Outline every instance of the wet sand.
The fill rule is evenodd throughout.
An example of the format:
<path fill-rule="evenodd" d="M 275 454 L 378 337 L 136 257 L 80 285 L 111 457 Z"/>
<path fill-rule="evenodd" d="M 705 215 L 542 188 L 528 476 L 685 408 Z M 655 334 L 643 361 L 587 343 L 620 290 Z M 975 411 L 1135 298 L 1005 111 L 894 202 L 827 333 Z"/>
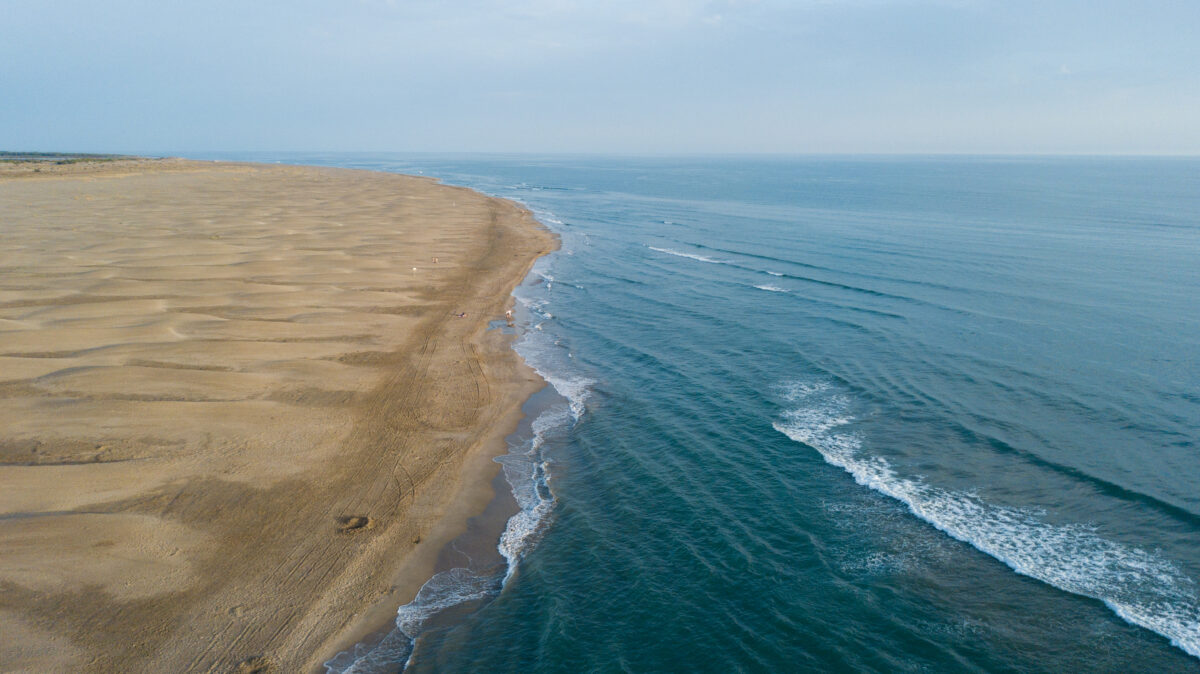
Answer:
<path fill-rule="evenodd" d="M 0 671 L 311 671 L 412 596 L 436 566 L 438 551 L 490 502 L 504 437 L 516 427 L 522 401 L 544 384 L 510 349 L 511 337 L 486 327 L 511 305 L 510 293 L 536 258 L 557 244 L 525 211 L 514 204 L 420 178 L 336 169 L 157 160 L 126 160 L 105 163 L 0 165 L 0 551 Z"/>

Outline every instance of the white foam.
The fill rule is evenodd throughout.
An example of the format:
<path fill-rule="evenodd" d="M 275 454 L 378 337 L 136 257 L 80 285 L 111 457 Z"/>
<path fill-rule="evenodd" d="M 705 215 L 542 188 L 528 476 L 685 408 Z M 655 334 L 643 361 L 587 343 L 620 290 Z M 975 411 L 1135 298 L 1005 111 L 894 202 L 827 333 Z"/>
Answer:
<path fill-rule="evenodd" d="M 494 578 L 482 575 L 465 568 L 454 568 L 437 574 L 424 584 L 413 601 L 399 608 L 395 624 L 400 631 L 412 639 L 420 634 L 429 618 L 444 609 L 467 602 L 482 599 L 496 592 L 499 588 Z"/>
<path fill-rule="evenodd" d="M 568 399 L 572 415 L 575 420 L 579 420 L 586 410 L 586 404 L 591 395 L 591 391 L 595 381 L 584 377 L 564 378 L 543 374 L 541 375 L 552 385 L 559 394 Z"/>
<path fill-rule="evenodd" d="M 537 299 L 522 297 L 518 297 L 518 301 L 534 316 L 546 320 L 553 318 L 553 314 L 546 310 L 548 300 L 542 299 Z"/>
<path fill-rule="evenodd" d="M 569 401 L 572 414 L 575 420 L 582 418 L 595 381 L 590 378 L 577 374 L 568 349 L 561 344 L 549 333 L 543 332 L 540 324 L 535 326 L 537 331 L 528 332 L 519 339 L 514 347 L 525 362 L 532 368 L 560 394 Z M 549 319 L 552 315 L 542 308 L 532 310 Z"/>
<path fill-rule="evenodd" d="M 791 406 L 773 426 L 792 439 L 816 449 L 827 462 L 848 471 L 858 483 L 903 502 L 913 514 L 952 537 L 966 543 L 1010 566 L 1013 570 L 1069 592 L 1101 600 L 1124 620 L 1161 634 L 1189 654 L 1200 658 L 1200 604 L 1194 591 L 1195 582 L 1181 572 L 1174 563 L 1158 555 L 1100 537 L 1092 527 L 1081 525 L 1051 525 L 1031 511 L 987 503 L 975 495 L 937 488 L 918 478 L 900 477 L 884 458 L 861 455 L 861 438 L 853 432 L 838 430 L 852 420 L 847 414 L 848 400 L 826 383 L 794 382 L 784 388 L 783 397 Z"/>
<path fill-rule="evenodd" d="M 365 648 L 361 643 L 351 652 L 345 652 L 324 663 L 327 674 L 373 674 L 384 671 L 393 671 L 397 663 L 405 660 L 411 656 L 416 639 L 425 628 L 430 618 L 444 610 L 467 602 L 485 599 L 498 593 L 502 582 L 494 575 L 475 572 L 465 568 L 453 568 L 436 574 L 423 585 L 414 599 L 398 609 L 394 624 L 396 629 L 385 637 L 381 643 L 372 648 Z"/>
<path fill-rule="evenodd" d="M 555 500 L 551 487 L 550 464 L 542 452 L 549 438 L 564 432 L 584 416 L 595 380 L 580 374 L 567 344 L 550 330 L 543 330 L 543 323 L 554 316 L 548 311 L 550 283 L 555 277 L 544 267 L 535 267 L 536 272 L 549 282 L 543 287 L 526 287 L 519 298 L 532 314 L 544 318 L 513 345 L 522 359 L 560 394 L 567 402 L 553 405 L 540 413 L 531 423 L 533 436 L 526 448 L 512 448 L 508 454 L 497 459 L 502 465 L 520 511 L 509 519 L 498 543 L 498 549 L 508 562 L 505 581 L 514 574 L 523 558 L 541 538 L 552 519 Z"/>
<path fill-rule="evenodd" d="M 763 284 L 753 286 L 758 289 L 773 292 L 785 293 L 789 290 L 772 285 Z"/>
<path fill-rule="evenodd" d="M 562 227 L 565 223 L 560 219 L 551 211 L 541 208 L 534 207 L 527 203 L 519 199 L 510 196 L 506 198 L 516 201 L 531 211 L 537 220 L 547 225 L 549 229 L 556 231 L 558 227 Z M 548 225 L 555 225 L 556 227 L 551 227 Z"/>
<path fill-rule="evenodd" d="M 424 584 L 413 601 L 399 608 L 395 621 L 396 630 L 375 647 L 367 648 L 360 644 L 351 652 L 345 652 L 325 663 L 327 674 L 361 674 L 394 670 L 396 663 L 403 661 L 413 652 L 415 640 L 425 629 L 430 619 L 441 611 L 464 603 L 486 599 L 498 593 L 515 572 L 524 557 L 541 538 L 552 519 L 555 499 L 550 487 L 549 465 L 541 452 L 549 438 L 568 429 L 575 419 L 569 405 L 560 403 L 549 407 L 538 415 L 531 424 L 532 437 L 529 442 L 496 459 L 502 466 L 520 511 L 508 520 L 498 543 L 498 550 L 508 563 L 504 576 L 462 568 L 456 568 L 438 573 Z"/>
<path fill-rule="evenodd" d="M 412 654 L 414 641 L 398 630 L 391 630 L 379 644 L 372 647 L 359 643 L 350 651 L 344 651 L 324 663 L 326 674 L 377 674 L 381 672 L 395 671 L 397 663 L 405 661 Z"/>
<path fill-rule="evenodd" d="M 773 276 L 780 277 L 784 276 L 784 274 L 780 272 L 777 272 L 768 270 L 766 273 Z"/>
<path fill-rule="evenodd" d="M 556 500 L 550 486 L 551 475 L 548 462 L 542 451 L 548 438 L 569 428 L 574 419 L 568 405 L 556 404 L 546 409 L 535 418 L 531 425 L 533 436 L 525 451 L 514 450 L 496 460 L 501 463 L 520 511 L 509 519 L 497 547 L 508 563 L 505 581 L 513 575 L 524 556 L 541 538 L 550 521 Z"/>
<path fill-rule="evenodd" d="M 550 484 L 550 466 L 542 451 L 549 437 L 566 430 L 583 416 L 594 380 L 573 373 L 570 352 L 552 335 L 543 331 L 543 324 L 554 316 L 547 308 L 556 278 L 550 271 L 554 255 L 537 259 L 531 272 L 544 280 L 539 286 L 519 286 L 513 295 L 537 322 L 513 345 L 520 356 L 568 402 L 547 407 L 531 424 L 533 436 L 529 442 L 496 459 L 501 464 L 520 511 L 509 519 L 498 543 L 498 549 L 508 563 L 504 576 L 462 568 L 451 569 L 437 574 L 424 584 L 413 601 L 399 608 L 394 629 L 380 644 L 370 648 L 360 644 L 325 663 L 327 673 L 353 674 L 394 671 L 396 664 L 412 656 L 416 640 L 431 618 L 443 610 L 468 602 L 482 600 L 501 591 L 530 549 L 540 540 L 552 518 L 555 500 Z M 564 236 L 563 253 L 571 256 L 574 252 L 566 247 L 566 235 L 559 229 L 565 224 L 548 211 L 534 210 L 535 217 Z"/>
<path fill-rule="evenodd" d="M 727 261 L 695 254 L 688 253 L 671 249 L 647 246 L 651 250 L 675 256 L 691 259 L 702 262 L 716 264 L 727 264 Z"/>

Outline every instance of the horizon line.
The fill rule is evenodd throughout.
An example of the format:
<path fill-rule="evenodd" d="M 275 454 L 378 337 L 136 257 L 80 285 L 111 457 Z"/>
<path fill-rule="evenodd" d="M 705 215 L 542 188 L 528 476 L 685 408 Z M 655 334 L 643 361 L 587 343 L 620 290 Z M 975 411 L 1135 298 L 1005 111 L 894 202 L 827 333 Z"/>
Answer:
<path fill-rule="evenodd" d="M 1078 152 L 800 152 L 617 152 L 595 151 L 497 151 L 453 150 L 337 149 L 226 149 L 215 150 L 188 149 L 132 151 L 107 151 L 95 150 L 77 151 L 40 149 L 20 150 L 0 149 L 0 159 L 5 155 L 117 156 L 121 157 L 168 158 L 199 154 L 217 155 L 222 154 L 299 155 L 307 154 L 408 155 L 425 155 L 553 157 L 656 158 L 666 159 L 677 158 L 808 158 L 831 157 L 858 158 L 1127 158 L 1200 159 L 1200 153 Z"/>

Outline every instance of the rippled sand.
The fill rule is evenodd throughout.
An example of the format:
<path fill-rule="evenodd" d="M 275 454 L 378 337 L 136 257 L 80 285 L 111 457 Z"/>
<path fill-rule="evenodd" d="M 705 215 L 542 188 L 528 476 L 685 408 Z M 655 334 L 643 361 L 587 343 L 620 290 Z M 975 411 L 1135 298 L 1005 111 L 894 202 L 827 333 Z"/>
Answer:
<path fill-rule="evenodd" d="M 491 495 L 487 484 L 523 401 L 540 383 L 508 347 L 511 338 L 485 328 L 511 304 L 510 292 L 538 255 L 554 247 L 553 238 L 517 205 L 419 178 L 351 170 L 134 159 L 96 164 L 0 166 L 0 551 L 0 670 L 219 671 L 263 665 L 286 671 L 310 670 L 414 593 L 431 569 L 436 552 Z"/>

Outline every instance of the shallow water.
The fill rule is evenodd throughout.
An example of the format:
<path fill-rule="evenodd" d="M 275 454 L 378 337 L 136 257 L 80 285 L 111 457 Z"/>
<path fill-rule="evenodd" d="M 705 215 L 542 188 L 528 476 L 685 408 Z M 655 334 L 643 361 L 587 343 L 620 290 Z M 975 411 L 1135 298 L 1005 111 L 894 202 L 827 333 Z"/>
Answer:
<path fill-rule="evenodd" d="M 511 478 L 542 480 L 521 507 L 542 524 L 517 521 L 510 531 L 538 530 L 509 566 L 503 590 L 420 641 L 410 671 L 769 671 L 811 668 L 879 671 L 1078 670 L 1190 671 L 1200 669 L 1200 283 L 1200 160 L 1055 158 L 633 159 L 355 155 L 293 155 L 279 159 L 432 175 L 525 203 L 563 238 L 563 248 L 535 268 L 543 281 L 518 290 L 531 328 L 519 349 L 568 398 L 539 472 L 526 463 Z"/>

